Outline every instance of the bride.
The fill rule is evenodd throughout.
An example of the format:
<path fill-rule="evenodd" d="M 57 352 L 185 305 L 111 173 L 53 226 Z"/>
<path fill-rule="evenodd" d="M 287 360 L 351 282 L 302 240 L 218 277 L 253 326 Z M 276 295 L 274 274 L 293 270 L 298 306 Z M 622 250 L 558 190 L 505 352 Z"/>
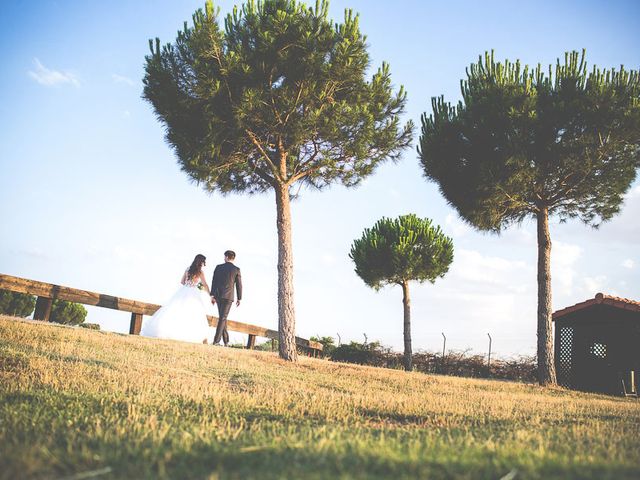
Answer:
<path fill-rule="evenodd" d="M 204 255 L 198 254 L 190 266 L 184 273 L 181 280 L 182 287 L 176 292 L 168 302 L 155 312 L 153 316 L 143 321 L 140 334 L 144 336 L 185 341 L 197 343 L 207 343 L 212 331 L 209 326 L 206 314 L 213 314 L 209 288 L 205 279 L 202 267 L 206 265 L 206 259 Z"/>

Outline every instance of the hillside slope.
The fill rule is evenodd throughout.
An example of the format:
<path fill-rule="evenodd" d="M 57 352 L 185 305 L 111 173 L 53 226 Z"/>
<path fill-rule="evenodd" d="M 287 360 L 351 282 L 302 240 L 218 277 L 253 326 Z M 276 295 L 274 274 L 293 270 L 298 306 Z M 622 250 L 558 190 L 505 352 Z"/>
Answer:
<path fill-rule="evenodd" d="M 500 478 L 512 471 L 516 479 L 635 478 L 640 477 L 640 405 L 637 401 L 542 388 L 514 383 L 435 376 L 342 364 L 306 358 L 294 365 L 279 360 L 275 354 L 142 338 L 18 320 L 0 316 L 0 478 L 59 478 L 88 473 L 96 478 L 407 478 Z"/>

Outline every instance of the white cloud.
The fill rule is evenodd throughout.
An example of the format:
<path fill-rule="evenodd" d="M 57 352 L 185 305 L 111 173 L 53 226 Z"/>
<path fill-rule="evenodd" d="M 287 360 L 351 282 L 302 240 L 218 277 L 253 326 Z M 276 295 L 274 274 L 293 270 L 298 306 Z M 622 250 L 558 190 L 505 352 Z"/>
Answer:
<path fill-rule="evenodd" d="M 601 292 L 610 294 L 612 292 L 605 292 L 607 284 L 607 277 L 604 275 L 600 275 L 593 277 L 587 277 L 583 278 L 584 288 L 589 297 L 593 297 L 597 293 Z"/>
<path fill-rule="evenodd" d="M 635 265 L 634 261 L 631 259 L 627 259 L 623 261 L 622 266 L 629 269 L 633 269 Z"/>
<path fill-rule="evenodd" d="M 459 217 L 453 214 L 448 214 L 445 220 L 445 224 L 456 237 L 462 237 L 469 233 L 472 229 L 469 225 L 460 220 Z"/>
<path fill-rule="evenodd" d="M 427 335 L 429 329 L 443 330 L 452 335 L 450 340 L 459 342 L 458 348 L 484 348 L 487 331 L 504 335 L 515 329 L 516 333 L 510 336 L 527 337 L 520 332 L 535 318 L 535 269 L 524 261 L 512 260 L 498 256 L 486 255 L 476 250 L 458 249 L 451 271 L 444 279 L 436 281 L 436 285 L 415 286 L 415 301 L 413 307 L 417 318 L 426 318 L 430 320 L 423 326 L 416 326 L 416 335 Z M 428 341 L 424 338 L 425 346 L 434 340 Z"/>
<path fill-rule="evenodd" d="M 29 76 L 42 85 L 49 86 L 53 86 L 63 84 L 71 84 L 79 88 L 80 82 L 75 74 L 68 72 L 63 72 L 47 68 L 40 62 L 38 58 L 34 58 L 35 71 L 29 71 Z"/>
<path fill-rule="evenodd" d="M 558 241 L 553 242 L 551 258 L 552 258 L 552 280 L 554 284 L 554 289 L 557 288 L 560 293 L 571 294 L 573 290 L 576 273 L 575 265 L 577 261 L 582 255 L 583 250 L 580 246 Z"/>
<path fill-rule="evenodd" d="M 517 225 L 519 226 L 513 226 L 501 233 L 501 238 L 507 241 L 511 246 L 523 246 L 521 247 L 536 249 L 537 247 L 537 239 L 533 232 L 527 228 Z"/>
<path fill-rule="evenodd" d="M 461 281 L 468 281 L 486 284 L 500 285 L 504 288 L 516 288 L 518 284 L 513 282 L 514 277 L 528 277 L 531 273 L 531 268 L 524 261 L 515 261 L 509 260 L 499 257 L 483 255 L 479 252 L 474 250 L 458 249 L 455 253 L 455 257 L 451 272 L 454 277 Z"/>
<path fill-rule="evenodd" d="M 434 285 L 413 286 L 412 317 L 417 318 L 413 326 L 416 348 L 437 349 L 436 345 L 441 341 L 440 332 L 444 331 L 447 336 L 447 347 L 455 349 L 471 348 L 477 351 L 486 351 L 488 338 L 486 333 L 490 331 L 494 341 L 494 350 L 500 350 L 502 354 L 519 352 L 528 354 L 535 345 L 536 307 L 536 285 L 535 266 L 520 260 L 514 260 L 497 255 L 487 255 L 477 250 L 458 248 L 450 273 Z"/>
<path fill-rule="evenodd" d="M 552 255 L 555 256 L 554 260 L 558 265 L 563 266 L 568 266 L 572 265 L 581 257 L 583 249 L 580 246 L 562 242 L 558 241 L 554 241 Z"/>
<path fill-rule="evenodd" d="M 116 74 L 112 74 L 112 78 L 115 83 L 122 83 L 126 84 L 130 86 L 134 86 L 135 82 L 129 78 L 128 77 Z"/>

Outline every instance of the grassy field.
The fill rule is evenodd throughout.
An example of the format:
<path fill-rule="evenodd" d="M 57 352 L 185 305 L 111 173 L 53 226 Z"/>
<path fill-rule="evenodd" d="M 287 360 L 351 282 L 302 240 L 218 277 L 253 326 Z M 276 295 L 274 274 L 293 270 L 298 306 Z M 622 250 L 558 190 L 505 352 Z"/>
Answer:
<path fill-rule="evenodd" d="M 0 316 L 0 478 L 188 478 L 291 478 L 495 479 L 640 478 L 640 403 L 636 400 L 585 394 L 514 383 L 436 376 L 341 364 L 304 357 L 295 366 L 279 360 L 275 354 L 156 340 L 18 320 Z"/>

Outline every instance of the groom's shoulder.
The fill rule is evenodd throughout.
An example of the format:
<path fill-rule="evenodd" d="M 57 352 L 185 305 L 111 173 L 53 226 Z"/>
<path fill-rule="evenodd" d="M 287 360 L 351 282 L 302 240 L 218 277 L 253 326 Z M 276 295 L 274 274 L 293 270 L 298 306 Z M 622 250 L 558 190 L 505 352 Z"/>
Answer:
<path fill-rule="evenodd" d="M 218 269 L 230 271 L 235 271 L 240 269 L 236 266 L 236 265 L 231 262 L 226 262 L 217 266 L 216 269 Z"/>

